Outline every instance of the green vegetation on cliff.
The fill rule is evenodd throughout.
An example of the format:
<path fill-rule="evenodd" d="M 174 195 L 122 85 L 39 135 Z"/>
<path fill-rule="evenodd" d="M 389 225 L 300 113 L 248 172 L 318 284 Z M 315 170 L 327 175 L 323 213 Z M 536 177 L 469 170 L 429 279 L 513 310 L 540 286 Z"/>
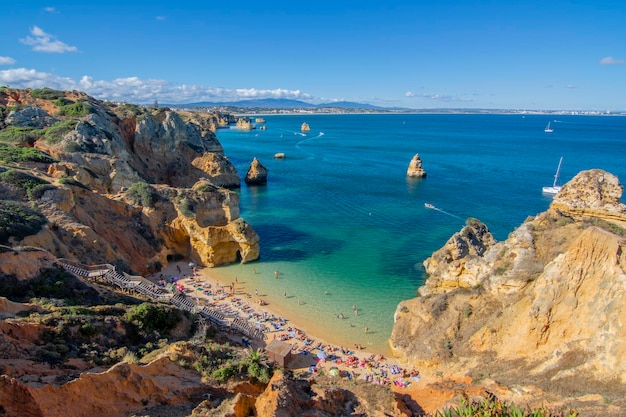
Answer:
<path fill-rule="evenodd" d="M 44 180 L 22 171 L 11 169 L 0 173 L 0 182 L 16 187 L 21 190 L 27 195 L 29 199 L 33 200 L 37 198 L 38 187 L 42 185 L 50 185 L 50 183 Z"/>
<path fill-rule="evenodd" d="M 39 139 L 42 134 L 42 130 L 26 127 L 10 126 L 0 130 L 0 142 L 7 143 L 32 143 Z"/>
<path fill-rule="evenodd" d="M 11 162 L 32 162 L 51 163 L 57 161 L 49 155 L 37 149 L 19 146 L 15 146 L 0 144 L 0 162 L 10 163 Z"/>
<path fill-rule="evenodd" d="M 56 100 L 64 97 L 65 95 L 64 91 L 56 90 L 47 87 L 31 90 L 31 97 L 47 100 Z"/>
<path fill-rule="evenodd" d="M 0 200 L 0 244 L 6 244 L 11 237 L 20 240 L 27 236 L 35 234 L 40 231 L 42 226 L 47 222 L 46 218 L 37 210 L 17 202 L 7 201 Z"/>
<path fill-rule="evenodd" d="M 43 133 L 47 143 L 54 144 L 60 142 L 66 134 L 75 128 L 78 122 L 77 120 L 73 119 L 68 119 L 64 120 L 61 120 L 45 130 Z"/>
<path fill-rule="evenodd" d="M 127 191 L 127 195 L 131 200 L 134 204 L 139 205 L 146 207 L 153 207 L 155 202 L 158 200 L 158 195 L 153 187 L 145 182 L 137 182 L 132 185 Z"/>
<path fill-rule="evenodd" d="M 84 101 L 78 101 L 78 102 L 60 107 L 60 108 L 57 114 L 61 116 L 71 116 L 76 117 L 85 116 L 95 111 L 94 110 L 93 107 L 88 103 Z"/>

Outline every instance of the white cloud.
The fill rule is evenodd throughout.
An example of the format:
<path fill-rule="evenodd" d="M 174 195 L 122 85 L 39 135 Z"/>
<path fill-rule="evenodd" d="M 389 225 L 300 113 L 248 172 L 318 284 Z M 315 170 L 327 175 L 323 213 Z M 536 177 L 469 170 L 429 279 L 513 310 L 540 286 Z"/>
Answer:
<path fill-rule="evenodd" d="M 415 93 L 411 92 L 412 91 L 408 91 L 405 93 L 405 97 L 415 97 Z"/>
<path fill-rule="evenodd" d="M 449 101 L 453 101 L 453 97 L 448 95 L 436 94 L 424 94 L 420 96 L 422 97 L 435 100 Z"/>
<path fill-rule="evenodd" d="M 610 56 L 603 58 L 598 62 L 602 65 L 622 65 L 626 64 L 626 61 L 622 59 L 616 59 Z"/>
<path fill-rule="evenodd" d="M 61 90 L 78 90 L 83 91 L 98 99 L 139 103 L 151 103 L 156 99 L 163 103 L 187 103 L 205 101 L 213 101 L 217 102 L 256 98 L 267 98 L 312 99 L 311 95 L 303 93 L 299 90 L 275 89 L 269 90 L 249 88 L 235 89 L 229 89 L 195 85 L 176 85 L 163 80 L 157 80 L 153 79 L 143 80 L 137 77 L 116 78 L 110 81 L 104 80 L 96 80 L 89 76 L 84 76 L 78 81 L 71 78 L 24 68 L 0 71 L 0 85 L 8 85 L 14 88 L 37 88 L 48 87 Z"/>
<path fill-rule="evenodd" d="M 577 86 L 573 84 L 569 84 L 564 87 L 568 89 L 573 89 L 577 88 Z"/>
<path fill-rule="evenodd" d="M 43 10 L 49 13 L 60 13 L 53 7 L 45 7 Z"/>
<path fill-rule="evenodd" d="M 27 36 L 27 37 L 19 40 L 25 44 L 33 47 L 33 50 L 41 52 L 59 53 L 72 52 L 76 52 L 77 48 L 73 46 L 70 46 L 59 40 L 55 36 L 48 34 L 35 25 L 31 30 L 31 36 Z"/>
<path fill-rule="evenodd" d="M 15 61 L 13 58 L 4 56 L 0 56 L 0 65 L 11 65 L 15 63 Z"/>
<path fill-rule="evenodd" d="M 166 20 L 166 16 L 157 16 L 154 18 L 158 21 L 162 21 Z"/>

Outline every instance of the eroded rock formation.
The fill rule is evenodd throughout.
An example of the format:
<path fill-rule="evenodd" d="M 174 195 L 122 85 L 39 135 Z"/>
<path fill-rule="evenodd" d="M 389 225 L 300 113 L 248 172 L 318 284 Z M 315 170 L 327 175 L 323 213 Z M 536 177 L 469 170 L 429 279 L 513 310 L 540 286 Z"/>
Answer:
<path fill-rule="evenodd" d="M 415 363 L 428 364 L 478 377 L 493 376 L 508 386 L 533 385 L 565 397 L 583 393 L 614 398 L 626 392 L 626 364 L 622 359 L 626 353 L 626 209 L 620 201 L 622 187 L 615 176 L 599 169 L 580 173 L 563 188 L 546 212 L 526 221 L 503 242 L 496 242 L 483 224 L 473 220 L 423 263 L 429 276 L 419 291 L 420 297 L 399 303 L 390 344 L 395 354 Z"/>
<path fill-rule="evenodd" d="M 426 172 L 423 168 L 423 163 L 418 153 L 412 159 L 407 170 L 407 177 L 422 178 L 426 177 Z"/>
<path fill-rule="evenodd" d="M 247 262 L 259 258 L 258 237 L 252 228 L 239 217 L 238 196 L 229 189 L 241 186 L 238 173 L 223 153 L 223 148 L 210 128 L 218 119 L 204 122 L 200 115 L 186 115 L 188 123 L 170 109 L 106 104 L 81 93 L 45 89 L 33 91 L 4 89 L 0 93 L 0 105 L 25 109 L 9 113 L 0 106 L 3 126 L 9 130 L 19 127 L 23 146 L 31 146 L 48 155 L 49 161 L 6 166 L 18 176 L 32 176 L 36 182 L 47 183 L 34 197 L 19 185 L 0 181 L 0 189 L 7 198 L 24 202 L 30 199 L 45 216 L 48 222 L 39 233 L 6 242 L 12 245 L 29 245 L 42 247 L 59 257 L 73 258 L 88 264 L 113 263 L 140 274 L 152 273 L 172 259 L 189 258 L 203 265 L 211 266 L 240 261 Z"/>
<path fill-rule="evenodd" d="M 263 185 L 267 183 L 268 170 L 260 163 L 255 156 L 248 170 L 245 178 L 245 182 L 249 185 Z"/>

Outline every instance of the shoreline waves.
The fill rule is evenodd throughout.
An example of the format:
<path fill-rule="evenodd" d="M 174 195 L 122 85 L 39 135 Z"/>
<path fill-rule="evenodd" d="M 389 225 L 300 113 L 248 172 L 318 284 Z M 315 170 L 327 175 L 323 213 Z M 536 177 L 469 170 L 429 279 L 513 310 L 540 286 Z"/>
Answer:
<path fill-rule="evenodd" d="M 270 296 L 254 290 L 250 293 L 250 287 L 238 277 L 230 280 L 224 275 L 216 274 L 214 269 L 206 268 L 197 268 L 184 262 L 174 262 L 150 278 L 154 283 L 160 283 L 164 280 L 169 284 L 174 280 L 188 297 L 194 299 L 199 306 L 209 306 L 227 315 L 241 317 L 264 327 L 265 340 L 261 343 L 242 337 L 242 341 L 250 342 L 252 348 L 262 348 L 275 339 L 284 341 L 292 346 L 293 359 L 287 368 L 314 373 L 330 373 L 332 368 L 337 368 L 342 375 L 351 378 L 359 378 L 372 383 L 392 386 L 396 389 L 405 389 L 421 380 L 420 370 L 395 358 L 373 350 L 366 346 L 340 337 L 329 340 L 316 332 L 314 326 L 310 329 L 310 322 L 296 322 L 291 319 L 292 311 L 283 304 L 268 300 Z"/>

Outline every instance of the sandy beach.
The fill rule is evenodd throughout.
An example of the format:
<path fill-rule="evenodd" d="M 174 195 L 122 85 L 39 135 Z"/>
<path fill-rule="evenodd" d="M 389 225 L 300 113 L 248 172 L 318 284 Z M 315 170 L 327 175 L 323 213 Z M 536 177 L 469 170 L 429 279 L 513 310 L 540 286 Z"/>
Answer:
<path fill-rule="evenodd" d="M 338 373 L 347 378 L 355 378 L 404 390 L 418 383 L 422 377 L 417 369 L 396 359 L 368 350 L 366 346 L 358 342 L 342 344 L 333 344 L 311 332 L 307 331 L 305 327 L 291 321 L 286 308 L 279 308 L 270 301 L 268 295 L 247 287 L 245 282 L 236 277 L 230 281 L 216 273 L 214 269 L 196 267 L 194 263 L 176 262 L 149 278 L 159 285 L 174 286 L 185 293 L 200 306 L 207 306 L 220 311 L 226 315 L 244 318 L 265 334 L 265 340 L 261 343 L 252 342 L 254 348 L 261 348 L 273 340 L 278 339 L 290 344 L 293 360 L 287 365 L 290 369 L 314 373 Z M 367 334 L 365 327 L 362 333 Z"/>

